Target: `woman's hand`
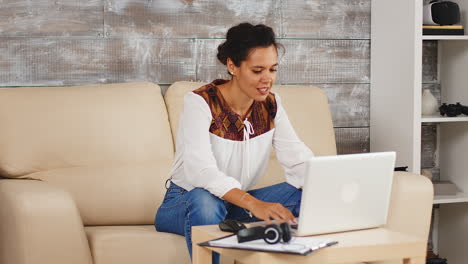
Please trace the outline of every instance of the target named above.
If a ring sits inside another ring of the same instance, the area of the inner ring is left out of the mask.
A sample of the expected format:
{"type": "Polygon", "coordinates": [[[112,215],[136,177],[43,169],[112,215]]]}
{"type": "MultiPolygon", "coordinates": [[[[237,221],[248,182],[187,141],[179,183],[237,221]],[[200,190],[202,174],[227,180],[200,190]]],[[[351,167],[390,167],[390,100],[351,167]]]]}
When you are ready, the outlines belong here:
{"type": "Polygon", "coordinates": [[[239,189],[235,188],[226,193],[222,198],[226,200],[231,203],[248,210],[257,218],[263,220],[268,224],[271,224],[271,219],[275,220],[279,223],[287,222],[292,223],[296,223],[295,217],[289,210],[279,203],[274,203],[266,202],[259,200],[247,193],[239,189]]]}
{"type": "Polygon", "coordinates": [[[256,199],[249,202],[246,207],[253,215],[259,219],[264,220],[267,224],[271,224],[271,219],[275,220],[279,223],[287,222],[291,223],[295,223],[295,218],[293,214],[289,210],[279,203],[274,203],[266,202],[256,199]]]}

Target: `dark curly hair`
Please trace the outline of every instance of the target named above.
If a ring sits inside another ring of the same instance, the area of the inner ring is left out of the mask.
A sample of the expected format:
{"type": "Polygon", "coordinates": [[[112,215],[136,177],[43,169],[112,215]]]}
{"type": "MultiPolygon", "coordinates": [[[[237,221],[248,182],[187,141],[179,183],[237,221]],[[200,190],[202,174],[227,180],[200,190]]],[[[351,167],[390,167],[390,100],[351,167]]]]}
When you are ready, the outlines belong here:
{"type": "Polygon", "coordinates": [[[242,61],[246,60],[250,52],[257,47],[267,47],[274,45],[277,50],[279,45],[275,39],[275,34],[271,27],[269,27],[263,24],[253,25],[249,23],[241,23],[241,24],[231,27],[226,34],[226,41],[218,46],[218,52],[217,57],[219,61],[225,65],[227,64],[227,60],[229,57],[238,68],[242,61]]]}

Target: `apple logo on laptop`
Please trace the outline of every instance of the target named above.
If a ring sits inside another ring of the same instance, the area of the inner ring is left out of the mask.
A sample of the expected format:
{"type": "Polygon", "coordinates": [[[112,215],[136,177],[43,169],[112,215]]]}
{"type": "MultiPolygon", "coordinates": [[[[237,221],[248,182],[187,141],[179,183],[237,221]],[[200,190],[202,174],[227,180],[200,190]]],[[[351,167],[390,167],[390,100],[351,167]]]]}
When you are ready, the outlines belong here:
{"type": "Polygon", "coordinates": [[[358,182],[356,181],[352,181],[354,182],[347,183],[342,186],[341,193],[341,198],[343,202],[347,203],[351,203],[356,200],[357,197],[360,191],[360,186],[358,182]]]}

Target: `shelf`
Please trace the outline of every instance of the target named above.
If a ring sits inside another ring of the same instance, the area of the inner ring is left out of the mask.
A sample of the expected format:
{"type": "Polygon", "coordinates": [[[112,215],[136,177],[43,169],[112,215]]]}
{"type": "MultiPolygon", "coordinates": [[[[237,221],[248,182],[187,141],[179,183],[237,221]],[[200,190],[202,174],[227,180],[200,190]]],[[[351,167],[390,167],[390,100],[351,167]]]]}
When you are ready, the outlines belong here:
{"type": "Polygon", "coordinates": [[[433,123],[452,122],[468,122],[468,116],[460,115],[462,116],[454,117],[445,117],[438,115],[425,116],[423,115],[421,119],[421,122],[424,123],[433,123]]]}
{"type": "Polygon", "coordinates": [[[423,41],[424,40],[468,40],[468,35],[426,35],[422,36],[423,41]]]}
{"type": "Polygon", "coordinates": [[[433,204],[442,204],[457,203],[468,202],[468,193],[461,193],[461,192],[454,195],[435,195],[434,198],[433,204]]]}

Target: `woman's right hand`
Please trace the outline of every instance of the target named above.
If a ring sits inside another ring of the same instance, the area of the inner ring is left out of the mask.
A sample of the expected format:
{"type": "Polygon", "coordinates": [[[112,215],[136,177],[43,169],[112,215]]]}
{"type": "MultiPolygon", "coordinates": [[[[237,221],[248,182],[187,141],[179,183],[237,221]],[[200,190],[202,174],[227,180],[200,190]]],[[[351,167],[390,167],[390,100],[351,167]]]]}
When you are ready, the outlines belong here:
{"type": "Polygon", "coordinates": [[[295,223],[295,218],[293,214],[289,210],[279,203],[275,203],[265,202],[257,199],[250,201],[247,205],[247,209],[257,218],[263,220],[268,224],[271,224],[271,219],[275,220],[279,223],[287,222],[291,223],[295,223]]]}
{"type": "Polygon", "coordinates": [[[271,220],[275,220],[279,223],[287,222],[292,223],[296,223],[296,220],[294,216],[289,210],[279,203],[274,203],[266,202],[259,200],[247,193],[239,189],[235,188],[227,192],[222,198],[238,206],[246,209],[250,211],[255,217],[264,221],[268,224],[271,224],[271,220]]]}

